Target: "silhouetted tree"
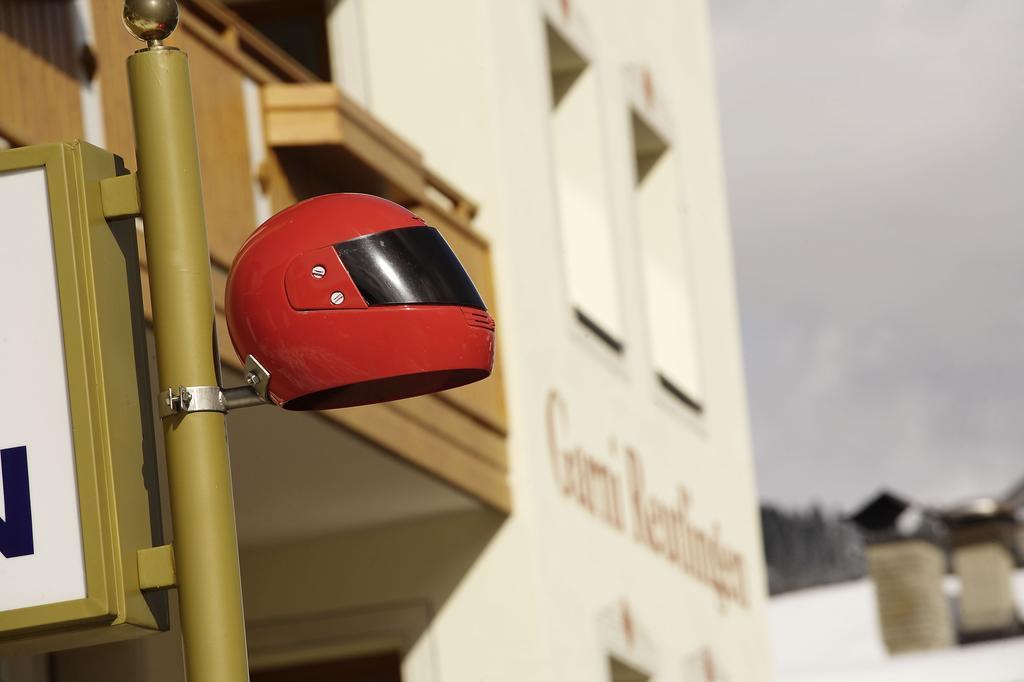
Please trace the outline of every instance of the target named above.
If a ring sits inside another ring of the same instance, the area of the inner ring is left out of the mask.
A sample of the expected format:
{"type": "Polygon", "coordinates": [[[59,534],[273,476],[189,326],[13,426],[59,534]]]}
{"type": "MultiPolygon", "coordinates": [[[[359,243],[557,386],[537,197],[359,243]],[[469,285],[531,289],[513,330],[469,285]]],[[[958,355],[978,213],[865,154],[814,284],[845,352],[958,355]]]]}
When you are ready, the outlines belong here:
{"type": "Polygon", "coordinates": [[[762,504],[761,514],[770,593],[775,594],[820,585],[856,579],[865,575],[865,563],[862,541],[856,529],[838,514],[825,511],[816,505],[806,510],[785,510],[769,504],[762,504]]]}

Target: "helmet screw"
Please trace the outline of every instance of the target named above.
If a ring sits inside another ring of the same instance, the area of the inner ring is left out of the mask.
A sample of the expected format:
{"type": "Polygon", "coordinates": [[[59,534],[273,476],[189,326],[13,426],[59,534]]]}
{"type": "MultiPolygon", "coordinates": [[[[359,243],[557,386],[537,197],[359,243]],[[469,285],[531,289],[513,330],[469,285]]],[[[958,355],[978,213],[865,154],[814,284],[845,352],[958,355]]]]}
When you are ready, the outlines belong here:
{"type": "Polygon", "coordinates": [[[335,305],[339,305],[343,303],[345,299],[345,297],[343,293],[339,291],[336,291],[331,294],[331,302],[335,305]]]}
{"type": "Polygon", "coordinates": [[[326,268],[321,265],[315,265],[311,271],[311,275],[316,279],[321,279],[325,276],[326,272],[326,268]]]}

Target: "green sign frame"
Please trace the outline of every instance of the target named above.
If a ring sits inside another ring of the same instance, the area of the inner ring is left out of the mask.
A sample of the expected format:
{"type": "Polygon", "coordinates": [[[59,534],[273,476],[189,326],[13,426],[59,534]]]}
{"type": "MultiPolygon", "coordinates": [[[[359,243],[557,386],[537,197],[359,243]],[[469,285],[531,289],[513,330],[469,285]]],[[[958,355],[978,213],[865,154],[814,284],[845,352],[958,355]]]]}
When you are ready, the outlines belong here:
{"type": "Polygon", "coordinates": [[[105,217],[100,182],[126,173],[121,158],[84,142],[74,141],[0,151],[0,172],[44,167],[49,198],[61,322],[86,575],[86,598],[0,612],[0,654],[51,650],[113,641],[169,628],[166,591],[142,591],[139,586],[138,551],[162,544],[152,391],[150,385],[135,219],[109,220],[105,217]]]}

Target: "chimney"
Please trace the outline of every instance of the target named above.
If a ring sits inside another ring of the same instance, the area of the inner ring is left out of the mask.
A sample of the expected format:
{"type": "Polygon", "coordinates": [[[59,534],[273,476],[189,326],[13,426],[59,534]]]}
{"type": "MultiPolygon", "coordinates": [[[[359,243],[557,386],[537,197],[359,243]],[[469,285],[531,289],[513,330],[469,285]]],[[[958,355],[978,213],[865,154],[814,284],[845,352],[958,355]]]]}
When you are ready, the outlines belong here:
{"type": "Polygon", "coordinates": [[[942,585],[946,562],[945,553],[942,547],[942,523],[931,514],[887,492],[881,492],[850,518],[860,529],[865,541],[868,570],[874,585],[880,630],[887,650],[891,654],[946,648],[953,644],[953,630],[949,606],[942,585]]]}
{"type": "Polygon", "coordinates": [[[951,510],[945,514],[952,551],[954,570],[961,580],[959,640],[965,643],[1016,635],[1022,631],[1012,590],[1012,576],[1014,568],[1014,552],[1018,530],[1012,509],[990,498],[981,498],[951,510]]]}

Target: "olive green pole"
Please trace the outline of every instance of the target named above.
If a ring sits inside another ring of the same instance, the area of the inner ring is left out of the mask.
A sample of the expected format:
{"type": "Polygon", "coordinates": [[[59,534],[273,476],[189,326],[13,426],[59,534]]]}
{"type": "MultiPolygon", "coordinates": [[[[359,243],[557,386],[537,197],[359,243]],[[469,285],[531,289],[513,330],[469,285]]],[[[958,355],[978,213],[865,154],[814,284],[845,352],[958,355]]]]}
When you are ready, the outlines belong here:
{"type": "MultiPolygon", "coordinates": [[[[151,296],[160,388],[164,393],[168,388],[214,386],[219,384],[219,358],[216,354],[215,323],[208,246],[203,208],[197,143],[187,55],[162,43],[178,23],[175,0],[125,0],[125,25],[149,46],[128,58],[128,72],[135,131],[138,173],[151,296]]],[[[173,542],[185,663],[188,682],[246,682],[248,673],[237,542],[224,414],[217,412],[187,412],[162,418],[173,529],[173,542]]]]}

